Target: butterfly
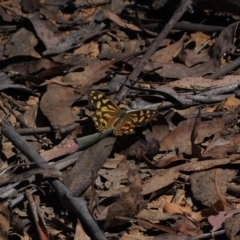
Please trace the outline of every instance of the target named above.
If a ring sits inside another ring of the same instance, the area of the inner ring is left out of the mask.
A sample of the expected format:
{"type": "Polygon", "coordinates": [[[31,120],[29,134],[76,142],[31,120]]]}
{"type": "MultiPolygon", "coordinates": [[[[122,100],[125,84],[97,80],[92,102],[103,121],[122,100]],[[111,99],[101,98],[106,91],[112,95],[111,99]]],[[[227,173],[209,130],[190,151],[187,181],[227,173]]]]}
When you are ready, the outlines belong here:
{"type": "Polygon", "coordinates": [[[114,135],[121,136],[124,134],[131,134],[135,133],[134,128],[144,125],[150,122],[159,112],[155,109],[150,109],[128,110],[121,110],[118,106],[102,93],[98,91],[94,90],[89,90],[88,93],[89,102],[96,108],[96,112],[92,118],[95,124],[96,129],[102,132],[108,129],[113,129],[114,135]]]}

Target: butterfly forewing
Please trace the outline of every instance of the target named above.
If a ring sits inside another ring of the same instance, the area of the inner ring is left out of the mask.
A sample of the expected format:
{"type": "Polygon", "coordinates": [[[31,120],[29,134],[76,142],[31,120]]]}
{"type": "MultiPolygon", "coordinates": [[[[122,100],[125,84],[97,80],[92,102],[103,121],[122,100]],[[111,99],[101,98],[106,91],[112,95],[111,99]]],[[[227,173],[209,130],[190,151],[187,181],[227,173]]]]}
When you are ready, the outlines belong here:
{"type": "Polygon", "coordinates": [[[90,103],[95,106],[96,110],[96,112],[94,116],[93,115],[93,120],[95,123],[96,127],[99,131],[103,131],[107,129],[113,128],[115,124],[121,113],[121,112],[120,108],[116,105],[102,93],[95,90],[90,90],[88,93],[90,103]]]}

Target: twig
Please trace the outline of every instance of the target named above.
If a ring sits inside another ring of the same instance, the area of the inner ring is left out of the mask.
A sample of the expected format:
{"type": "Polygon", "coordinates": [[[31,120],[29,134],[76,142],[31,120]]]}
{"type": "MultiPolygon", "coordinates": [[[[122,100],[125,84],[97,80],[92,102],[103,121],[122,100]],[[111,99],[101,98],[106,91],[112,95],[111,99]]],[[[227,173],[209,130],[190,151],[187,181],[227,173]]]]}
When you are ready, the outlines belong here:
{"type": "MultiPolygon", "coordinates": [[[[173,28],[173,29],[185,31],[190,31],[194,32],[198,31],[207,32],[220,32],[226,27],[221,26],[207,25],[201,24],[197,24],[186,22],[177,22],[173,28]]],[[[139,18],[140,22],[141,21],[143,26],[148,28],[151,29],[161,29],[167,24],[162,22],[162,20],[145,18],[139,18]]],[[[135,17],[129,16],[125,14],[120,14],[120,17],[134,22],[135,21],[135,17]]]]}
{"type": "Polygon", "coordinates": [[[16,130],[19,134],[24,135],[42,133],[48,133],[52,131],[51,127],[39,127],[37,128],[17,128],[16,130]]]}
{"type": "MultiPolygon", "coordinates": [[[[83,225],[86,229],[91,238],[95,240],[106,240],[105,236],[98,226],[88,210],[86,201],[84,199],[74,196],[72,192],[59,180],[49,180],[51,185],[53,186],[63,207],[72,212],[79,218],[83,225]]],[[[30,145],[29,145],[25,139],[17,133],[7,120],[3,119],[2,122],[2,134],[10,140],[29,160],[33,162],[37,162],[39,167],[46,168],[52,167],[45,164],[40,164],[45,162],[44,158],[30,145]]]]}
{"type": "MultiPolygon", "coordinates": [[[[173,28],[176,23],[180,18],[187,10],[187,9],[191,2],[191,0],[182,0],[181,4],[179,7],[175,12],[172,17],[162,30],[161,32],[152,43],[148,48],[147,50],[132,72],[128,77],[125,83],[125,84],[130,85],[132,85],[131,82],[136,80],[138,76],[150,58],[157,49],[160,44],[166,37],[173,28]]],[[[120,90],[113,100],[117,103],[119,103],[125,97],[128,91],[128,89],[126,86],[122,86],[121,90],[120,90]]]]}
{"type": "MultiPolygon", "coordinates": [[[[15,164],[5,168],[6,169],[1,170],[0,173],[0,177],[1,177],[8,171],[13,168],[19,167],[20,166],[35,165],[38,163],[32,162],[30,163],[25,163],[19,164],[15,164]]],[[[45,162],[43,163],[41,164],[49,164],[50,166],[49,162],[45,162]]]]}
{"type": "Polygon", "coordinates": [[[232,83],[234,84],[230,84],[226,86],[219,87],[213,88],[214,89],[204,91],[198,94],[199,95],[212,96],[221,95],[233,92],[239,87],[239,83],[232,83]]]}
{"type": "MultiPolygon", "coordinates": [[[[206,112],[204,113],[203,111],[201,114],[202,118],[208,118],[212,117],[210,118],[215,117],[221,117],[226,114],[230,112],[227,111],[220,111],[216,112],[208,112],[210,113],[206,112]]],[[[192,118],[197,116],[197,114],[187,114],[189,115],[184,115],[185,118],[192,118]]]]}
{"type": "Polygon", "coordinates": [[[225,75],[236,68],[240,66],[240,57],[238,58],[232,62],[227,65],[216,72],[208,76],[206,76],[206,78],[211,79],[216,79],[221,77],[225,75]]]}
{"type": "Polygon", "coordinates": [[[26,190],[25,193],[27,199],[30,207],[33,219],[35,223],[35,224],[38,234],[40,240],[49,239],[49,235],[47,230],[46,227],[46,223],[45,223],[42,211],[40,209],[39,204],[34,197],[30,190],[26,190]]]}
{"type": "MultiPolygon", "coordinates": [[[[25,197],[25,194],[22,193],[15,198],[15,199],[8,200],[2,204],[4,204],[4,205],[9,207],[12,208],[16,205],[23,201],[25,197]]],[[[34,187],[35,188],[31,188],[29,191],[32,193],[34,193],[40,190],[38,189],[34,187]]]]}
{"type": "Polygon", "coordinates": [[[197,54],[201,52],[209,43],[216,35],[216,32],[214,32],[210,38],[210,39],[207,40],[196,52],[197,54]]]}
{"type": "Polygon", "coordinates": [[[225,233],[225,230],[220,230],[215,232],[203,234],[195,237],[190,237],[186,239],[188,240],[196,240],[205,239],[207,238],[221,235],[225,233]]]}
{"type": "Polygon", "coordinates": [[[27,109],[21,105],[16,101],[15,100],[4,93],[2,91],[1,96],[5,98],[10,102],[16,106],[22,111],[25,112],[27,109]]]}
{"type": "Polygon", "coordinates": [[[6,26],[0,26],[0,31],[3,32],[8,32],[8,34],[11,30],[11,32],[14,31],[14,33],[17,29],[17,26],[15,25],[8,25],[6,26]]]}
{"type": "Polygon", "coordinates": [[[234,96],[234,94],[229,94],[227,95],[209,95],[205,96],[201,95],[197,95],[187,96],[187,98],[193,100],[194,102],[210,104],[211,103],[215,103],[220,102],[227,98],[227,97],[234,96]]]}
{"type": "MultiPolygon", "coordinates": [[[[13,108],[12,110],[1,96],[0,99],[2,99],[2,104],[3,102],[4,107],[6,107],[9,112],[14,115],[14,116],[24,127],[28,128],[27,124],[25,124],[25,123],[21,117],[16,114],[13,110],[13,108]]],[[[41,140],[43,142],[47,143],[44,139],[37,134],[34,134],[34,137],[36,137],[36,139],[41,140]]]]}
{"type": "MultiPolygon", "coordinates": [[[[67,156],[67,157],[57,161],[58,162],[51,162],[53,163],[46,162],[46,164],[49,164],[52,168],[56,168],[57,170],[61,170],[71,165],[75,162],[76,162],[79,157],[80,152],[75,152],[74,154],[67,156]]],[[[2,198],[6,198],[15,190],[12,188],[15,188],[22,182],[20,181],[19,181],[6,186],[0,189],[0,197],[2,198]]],[[[8,200],[5,202],[3,203],[7,206],[12,207],[21,201],[25,197],[21,196],[23,197],[18,196],[18,197],[14,199],[8,200]]],[[[8,170],[9,170],[13,167],[15,167],[24,165],[35,164],[35,165],[38,163],[25,163],[23,164],[18,164],[8,167],[0,172],[0,177],[8,170]]],[[[23,180],[25,181],[32,182],[32,177],[30,178],[23,180]]],[[[37,189],[34,190],[37,191],[37,189]]]]}

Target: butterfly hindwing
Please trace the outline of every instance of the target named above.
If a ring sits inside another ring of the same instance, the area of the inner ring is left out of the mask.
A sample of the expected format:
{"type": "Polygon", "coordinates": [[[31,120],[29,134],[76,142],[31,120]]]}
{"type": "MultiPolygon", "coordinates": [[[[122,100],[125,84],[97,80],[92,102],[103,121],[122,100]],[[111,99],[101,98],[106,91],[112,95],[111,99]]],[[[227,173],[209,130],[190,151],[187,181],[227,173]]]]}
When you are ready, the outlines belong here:
{"type": "Polygon", "coordinates": [[[142,126],[148,123],[156,116],[158,112],[156,110],[150,109],[139,109],[141,110],[136,110],[127,112],[126,117],[126,118],[130,118],[134,123],[135,126],[137,127],[142,126]]]}
{"type": "Polygon", "coordinates": [[[156,116],[157,112],[156,110],[150,109],[145,109],[141,110],[135,110],[126,112],[126,114],[122,120],[115,126],[114,130],[114,134],[117,135],[127,134],[132,134],[135,132],[134,129],[135,127],[142,126],[148,123],[156,116]]]}

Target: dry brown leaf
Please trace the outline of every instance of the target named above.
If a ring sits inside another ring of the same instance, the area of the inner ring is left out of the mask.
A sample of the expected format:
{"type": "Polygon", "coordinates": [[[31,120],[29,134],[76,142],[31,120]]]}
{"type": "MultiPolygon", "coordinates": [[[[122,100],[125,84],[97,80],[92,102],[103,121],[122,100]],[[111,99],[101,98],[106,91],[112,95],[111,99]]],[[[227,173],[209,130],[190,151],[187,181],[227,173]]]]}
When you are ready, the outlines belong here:
{"type": "Polygon", "coordinates": [[[183,43],[186,39],[187,37],[185,33],[180,40],[162,49],[157,51],[152,55],[151,60],[154,61],[168,63],[172,63],[173,59],[177,56],[182,48],[183,43]]]}
{"type": "Polygon", "coordinates": [[[236,176],[237,172],[236,170],[226,169],[211,169],[213,170],[209,170],[200,172],[192,173],[190,176],[191,189],[195,199],[199,201],[204,205],[209,207],[213,204],[217,202],[219,200],[224,201],[225,198],[224,195],[226,193],[227,187],[231,180],[236,176]]]}
{"type": "Polygon", "coordinates": [[[80,95],[76,93],[74,89],[70,87],[62,86],[55,84],[49,84],[47,88],[47,90],[43,95],[40,103],[40,107],[45,116],[47,117],[53,127],[58,127],[66,125],[71,124],[75,119],[72,113],[71,107],[74,102],[80,97],[80,95]]]}
{"type": "Polygon", "coordinates": [[[40,58],[40,55],[36,52],[34,48],[38,43],[38,41],[32,32],[29,31],[24,28],[21,28],[14,34],[8,44],[5,45],[5,48],[4,55],[10,56],[9,57],[21,55],[32,56],[36,58],[40,58]]]}
{"type": "Polygon", "coordinates": [[[84,67],[84,71],[82,72],[73,72],[69,73],[62,78],[63,82],[73,82],[76,84],[77,88],[77,92],[81,93],[81,95],[79,96],[85,95],[88,88],[93,84],[100,80],[104,77],[105,73],[107,70],[111,65],[113,61],[105,60],[107,61],[95,61],[91,62],[88,66],[84,67]]]}
{"type": "MultiPolygon", "coordinates": [[[[14,147],[12,143],[10,142],[4,142],[2,147],[2,151],[6,158],[8,159],[17,154],[16,153],[14,150],[14,147]]],[[[2,165],[0,168],[2,169],[2,165]]]]}
{"type": "MultiPolygon", "coordinates": [[[[173,229],[177,230],[177,231],[187,235],[194,236],[196,236],[202,234],[202,230],[200,228],[200,224],[198,224],[190,219],[182,215],[175,215],[175,222],[171,224],[170,222],[170,226],[171,225],[173,229]]],[[[173,216],[174,218],[174,215],[173,216]]]]}
{"type": "Polygon", "coordinates": [[[90,240],[90,239],[89,235],[88,237],[84,230],[82,226],[82,225],[78,219],[77,221],[76,230],[74,238],[74,240],[90,240]]]}
{"type": "MultiPolygon", "coordinates": [[[[105,163],[104,162],[103,168],[111,169],[115,169],[126,156],[122,154],[114,153],[114,158],[108,158],[105,163]]],[[[99,173],[101,174],[101,169],[99,173]]]]}
{"type": "Polygon", "coordinates": [[[10,213],[8,209],[5,205],[1,204],[0,207],[0,235],[1,240],[6,240],[8,239],[8,235],[10,226],[10,213]]]}
{"type": "MultiPolygon", "coordinates": [[[[47,49],[43,54],[47,55],[48,54],[59,53],[67,50],[73,47],[69,45],[71,44],[71,38],[67,41],[66,37],[62,33],[57,30],[57,27],[53,22],[45,20],[41,20],[36,18],[31,18],[28,20],[30,20],[38,36],[44,44],[45,45],[47,49]]],[[[72,40],[72,41],[76,41],[77,40],[72,40]]]]}
{"type": "Polygon", "coordinates": [[[221,110],[230,111],[237,107],[239,104],[240,106],[240,100],[237,98],[231,96],[229,97],[228,97],[218,105],[216,110],[221,111],[221,110]]]}
{"type": "Polygon", "coordinates": [[[120,226],[128,222],[128,219],[133,217],[146,206],[146,202],[143,199],[142,192],[141,194],[142,190],[141,176],[140,176],[138,167],[133,163],[129,163],[128,179],[130,183],[129,190],[129,191],[125,193],[122,194],[122,195],[116,202],[109,206],[108,211],[106,218],[105,225],[105,229],[111,228],[113,227],[120,226]],[[122,217],[127,219],[125,219],[117,218],[118,217],[122,217]]]}
{"type": "Polygon", "coordinates": [[[126,23],[118,16],[110,11],[106,9],[103,9],[103,11],[106,17],[110,19],[117,24],[122,27],[130,29],[134,31],[142,31],[141,29],[136,26],[132,24],[126,23]]]}
{"type": "Polygon", "coordinates": [[[80,48],[76,49],[73,53],[74,55],[78,55],[80,54],[90,58],[91,59],[96,59],[99,53],[99,44],[95,42],[91,41],[93,42],[91,42],[87,44],[82,45],[80,48]]]}
{"type": "Polygon", "coordinates": [[[167,186],[176,181],[180,174],[178,170],[178,168],[173,167],[173,168],[161,170],[157,171],[151,178],[144,182],[143,187],[143,191],[142,193],[143,195],[155,192],[155,191],[160,190],[167,186]],[[159,184],[156,184],[157,183],[159,184]]]}
{"type": "Polygon", "coordinates": [[[191,50],[187,49],[185,49],[183,53],[182,53],[184,57],[184,62],[186,66],[191,67],[195,66],[195,65],[204,63],[210,61],[210,56],[208,55],[208,51],[203,51],[200,53],[198,53],[198,54],[191,50]]]}
{"type": "MultiPolygon", "coordinates": [[[[116,169],[111,170],[106,172],[106,174],[102,174],[102,175],[107,181],[105,184],[106,188],[108,186],[112,188],[113,189],[119,189],[120,183],[127,179],[127,173],[129,170],[129,162],[126,161],[126,157],[124,157],[116,169]]],[[[101,173],[100,171],[99,173],[101,173]]]]}
{"type": "Polygon", "coordinates": [[[239,76],[237,75],[229,75],[227,76],[226,76],[221,79],[216,80],[204,78],[202,77],[192,77],[184,78],[180,80],[172,81],[166,84],[168,86],[174,88],[187,89],[204,90],[210,88],[220,87],[227,86],[233,84],[237,84],[239,81],[239,76]]]}
{"type": "Polygon", "coordinates": [[[111,152],[115,141],[115,137],[107,137],[102,140],[96,144],[83,151],[79,158],[72,169],[69,171],[63,181],[67,187],[69,187],[74,194],[79,195],[79,194],[90,186],[91,186],[94,181],[93,177],[95,172],[96,173],[97,173],[104,163],[111,152]],[[81,182],[81,184],[78,183],[81,182]]]}
{"type": "Polygon", "coordinates": [[[31,106],[31,108],[30,108],[26,111],[25,111],[23,116],[23,120],[27,127],[36,128],[36,119],[38,112],[39,108],[38,105],[33,105],[35,106],[31,106]]]}
{"type": "MultiPolygon", "coordinates": [[[[234,209],[230,211],[221,211],[217,212],[217,215],[216,213],[216,209],[214,215],[209,216],[208,219],[209,222],[213,227],[212,231],[216,231],[222,227],[222,225],[226,219],[230,218],[236,214],[239,214],[240,210],[238,209],[234,209]]],[[[231,226],[230,229],[228,230],[231,230],[231,226]]]]}
{"type": "Polygon", "coordinates": [[[167,213],[174,213],[172,214],[178,213],[183,215],[187,213],[190,214],[192,213],[191,207],[189,205],[183,206],[180,205],[175,203],[168,203],[164,205],[163,211],[167,213]]]}
{"type": "Polygon", "coordinates": [[[216,133],[214,137],[210,143],[207,147],[202,155],[204,157],[216,159],[219,159],[224,158],[229,156],[229,153],[234,152],[238,150],[240,138],[239,134],[233,133],[226,135],[225,136],[219,133],[216,133]]]}
{"type": "Polygon", "coordinates": [[[205,75],[209,73],[212,73],[219,69],[220,65],[220,61],[223,55],[231,50],[233,43],[235,34],[235,30],[239,22],[234,22],[227,27],[222,31],[212,49],[213,54],[211,56],[212,58],[208,61],[202,64],[199,64],[195,66],[190,68],[182,64],[174,63],[173,64],[156,62],[148,62],[144,68],[144,72],[156,70],[154,71],[162,77],[166,77],[178,79],[189,77],[196,77],[205,75]]]}
{"type": "Polygon", "coordinates": [[[190,172],[201,171],[211,169],[211,168],[223,165],[230,164],[232,162],[231,158],[226,158],[222,159],[207,160],[201,161],[193,161],[180,166],[179,165],[179,170],[181,171],[190,172]]]}
{"type": "Polygon", "coordinates": [[[240,218],[240,214],[237,214],[231,217],[226,219],[224,223],[224,227],[226,231],[226,235],[227,235],[229,239],[235,240],[239,239],[239,234],[240,226],[239,228],[240,218]]]}
{"type": "Polygon", "coordinates": [[[161,168],[166,166],[176,161],[182,161],[186,162],[188,160],[183,157],[178,157],[176,151],[172,151],[168,153],[163,155],[161,154],[156,155],[154,158],[154,162],[150,162],[148,161],[149,163],[158,168],[161,168]]]}
{"type": "MultiPolygon", "coordinates": [[[[160,151],[164,151],[173,150],[176,148],[179,148],[179,154],[184,153],[191,154],[191,143],[190,139],[193,127],[195,122],[195,118],[190,118],[186,120],[181,122],[180,123],[172,132],[171,132],[163,139],[160,142],[160,151]]],[[[202,130],[200,131],[199,131],[197,139],[195,141],[196,144],[201,143],[205,138],[210,136],[213,135],[219,131],[223,130],[225,124],[233,120],[238,112],[240,108],[240,105],[233,110],[235,111],[233,111],[219,119],[214,119],[213,121],[207,122],[201,122],[198,128],[202,130]]]]}

